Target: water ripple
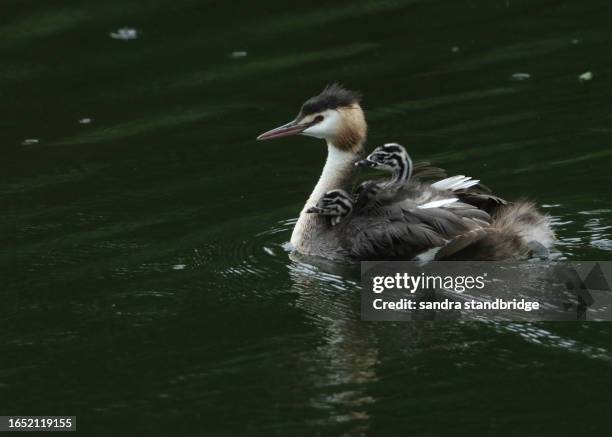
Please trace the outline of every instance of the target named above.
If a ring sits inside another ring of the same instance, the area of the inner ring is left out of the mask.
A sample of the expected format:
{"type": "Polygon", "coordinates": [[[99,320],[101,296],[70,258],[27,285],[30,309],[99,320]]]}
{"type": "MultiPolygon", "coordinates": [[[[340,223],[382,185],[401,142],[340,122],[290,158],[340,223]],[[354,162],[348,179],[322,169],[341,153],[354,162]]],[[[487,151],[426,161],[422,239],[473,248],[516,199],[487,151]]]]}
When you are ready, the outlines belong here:
{"type": "Polygon", "coordinates": [[[233,241],[226,244],[216,245],[213,251],[215,255],[224,260],[224,267],[217,272],[227,279],[245,278],[251,276],[260,279],[277,275],[279,268],[287,262],[286,250],[284,245],[295,222],[295,219],[280,221],[274,226],[256,234],[251,239],[233,241]]]}
{"type": "Polygon", "coordinates": [[[541,324],[537,325],[528,323],[508,323],[506,324],[496,324],[496,330],[499,332],[507,331],[518,334],[525,340],[529,342],[547,347],[562,349],[570,352],[579,354],[594,359],[600,359],[612,363],[612,357],[609,352],[605,348],[586,345],[575,340],[558,335],[544,328],[541,324]]]}

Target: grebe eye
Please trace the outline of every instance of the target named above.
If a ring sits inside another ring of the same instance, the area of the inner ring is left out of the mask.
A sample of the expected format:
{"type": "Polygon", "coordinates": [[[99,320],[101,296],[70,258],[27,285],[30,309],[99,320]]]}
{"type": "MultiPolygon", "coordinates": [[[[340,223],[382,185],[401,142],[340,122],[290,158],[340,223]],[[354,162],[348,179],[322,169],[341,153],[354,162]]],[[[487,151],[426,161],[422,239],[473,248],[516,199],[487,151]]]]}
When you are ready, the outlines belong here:
{"type": "Polygon", "coordinates": [[[322,115],[317,115],[314,119],[313,121],[316,123],[322,122],[324,120],[324,116],[322,115]]]}

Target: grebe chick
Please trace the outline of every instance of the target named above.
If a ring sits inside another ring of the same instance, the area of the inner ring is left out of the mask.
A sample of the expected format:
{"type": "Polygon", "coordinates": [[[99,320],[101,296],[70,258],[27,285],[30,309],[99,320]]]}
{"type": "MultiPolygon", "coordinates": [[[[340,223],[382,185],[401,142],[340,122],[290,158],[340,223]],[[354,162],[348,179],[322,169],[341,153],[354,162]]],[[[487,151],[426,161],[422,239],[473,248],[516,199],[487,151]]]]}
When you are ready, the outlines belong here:
{"type": "MultiPolygon", "coordinates": [[[[370,190],[370,194],[372,194],[372,188],[377,187],[380,189],[397,190],[403,187],[407,183],[409,179],[416,180],[432,179],[439,180],[447,178],[446,172],[440,168],[431,166],[429,162],[419,162],[414,165],[411,158],[403,146],[396,143],[389,143],[375,149],[373,152],[364,159],[356,162],[355,166],[374,168],[390,172],[392,176],[389,180],[375,181],[370,180],[365,181],[358,185],[354,191],[354,199],[357,201],[366,187],[370,190]]],[[[457,182],[457,177],[450,179],[453,183],[457,182]]],[[[472,178],[464,178],[469,181],[472,178]]]]}
{"type": "MultiPolygon", "coordinates": [[[[402,145],[395,143],[388,143],[377,148],[369,155],[366,158],[355,163],[356,166],[363,167],[367,167],[390,172],[391,176],[390,180],[386,181],[387,186],[392,186],[396,187],[401,186],[408,182],[412,174],[412,161],[406,150],[402,145]]],[[[440,190],[448,190],[455,191],[468,189],[479,184],[480,180],[475,180],[470,177],[460,175],[447,178],[432,184],[433,187],[440,190]]]]}
{"type": "Polygon", "coordinates": [[[340,189],[337,189],[326,192],[323,196],[317,203],[316,205],[306,210],[306,213],[313,213],[330,217],[330,222],[331,226],[335,226],[340,223],[341,220],[352,212],[353,208],[353,198],[345,191],[340,189]]]}
{"type": "MultiPolygon", "coordinates": [[[[402,191],[406,193],[404,197],[413,201],[421,208],[431,204],[448,206],[452,203],[461,199],[458,192],[467,190],[479,183],[479,181],[462,175],[447,177],[432,183],[425,183],[419,180],[419,175],[423,169],[428,175],[433,173],[425,168],[420,168],[413,173],[413,161],[404,147],[396,143],[388,143],[377,148],[363,160],[358,161],[355,165],[359,167],[368,167],[390,172],[392,176],[387,180],[381,180],[367,181],[359,185],[355,191],[356,202],[367,188],[369,192],[370,196],[374,186],[379,190],[402,191]],[[410,178],[416,172],[417,177],[410,178]]],[[[483,221],[489,221],[488,214],[483,214],[483,221]]]]}
{"type": "MultiPolygon", "coordinates": [[[[368,167],[389,172],[391,173],[391,179],[386,184],[397,187],[406,183],[411,175],[411,160],[406,150],[402,145],[395,143],[389,143],[377,148],[363,160],[357,162],[356,166],[368,167]]],[[[490,214],[496,210],[498,206],[507,205],[506,201],[492,194],[489,189],[482,185],[479,180],[475,180],[469,177],[461,175],[457,175],[437,182],[432,184],[432,187],[442,190],[450,190],[454,192],[458,199],[465,203],[472,205],[490,214]]]]}
{"type": "Polygon", "coordinates": [[[411,159],[404,147],[396,143],[388,143],[377,148],[369,155],[366,158],[355,163],[356,166],[363,167],[368,167],[390,172],[392,176],[390,180],[385,183],[389,186],[403,184],[410,179],[412,172],[413,164],[411,159]]]}

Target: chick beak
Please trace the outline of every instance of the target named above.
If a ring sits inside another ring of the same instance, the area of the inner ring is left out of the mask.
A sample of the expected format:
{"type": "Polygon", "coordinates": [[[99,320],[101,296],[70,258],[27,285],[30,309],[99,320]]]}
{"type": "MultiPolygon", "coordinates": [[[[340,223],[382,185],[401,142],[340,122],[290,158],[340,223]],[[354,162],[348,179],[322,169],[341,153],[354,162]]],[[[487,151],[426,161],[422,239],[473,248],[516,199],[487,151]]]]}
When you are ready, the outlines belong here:
{"type": "Polygon", "coordinates": [[[373,162],[368,160],[368,159],[365,159],[355,162],[355,166],[359,167],[363,167],[365,168],[370,167],[374,167],[377,165],[373,162]]]}
{"type": "Polygon", "coordinates": [[[299,123],[294,120],[286,124],[276,128],[263,133],[257,137],[257,140],[265,140],[282,137],[291,136],[299,134],[315,123],[310,122],[308,123],[299,123]]]}

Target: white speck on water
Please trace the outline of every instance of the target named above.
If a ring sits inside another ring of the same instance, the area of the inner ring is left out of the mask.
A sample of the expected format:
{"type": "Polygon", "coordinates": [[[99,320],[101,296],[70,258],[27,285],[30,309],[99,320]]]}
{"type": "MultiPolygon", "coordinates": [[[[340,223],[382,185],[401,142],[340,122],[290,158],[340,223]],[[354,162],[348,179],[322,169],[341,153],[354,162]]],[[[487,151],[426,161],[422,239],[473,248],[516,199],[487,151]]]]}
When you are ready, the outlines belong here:
{"type": "Polygon", "coordinates": [[[582,41],[579,39],[573,39],[572,42],[572,44],[576,45],[580,43],[582,41]]]}
{"type": "Polygon", "coordinates": [[[186,265],[184,264],[177,264],[172,267],[174,271],[175,270],[182,270],[186,268],[186,265]]]}
{"type": "Polygon", "coordinates": [[[460,50],[461,49],[457,46],[453,46],[451,49],[452,52],[454,53],[458,53],[460,50]]]}
{"type": "Polygon", "coordinates": [[[579,81],[583,82],[592,80],[593,78],[593,74],[589,71],[587,71],[579,76],[579,81]]]}
{"type": "Polygon", "coordinates": [[[235,59],[243,58],[247,56],[248,55],[247,51],[235,51],[230,53],[230,58],[235,59]]]}
{"type": "Polygon", "coordinates": [[[139,34],[139,33],[136,29],[127,27],[122,27],[124,28],[120,28],[115,31],[110,33],[110,37],[114,39],[123,40],[130,40],[137,39],[139,34]]]}
{"type": "Polygon", "coordinates": [[[511,77],[512,80],[516,81],[520,81],[527,80],[531,78],[531,75],[527,73],[514,73],[511,77]]]}
{"type": "Polygon", "coordinates": [[[39,142],[39,140],[37,139],[26,139],[22,141],[22,145],[29,145],[38,144],[39,142]]]}
{"type": "Polygon", "coordinates": [[[77,121],[79,122],[77,123],[82,124],[90,124],[92,120],[91,118],[83,118],[77,121]]]}

